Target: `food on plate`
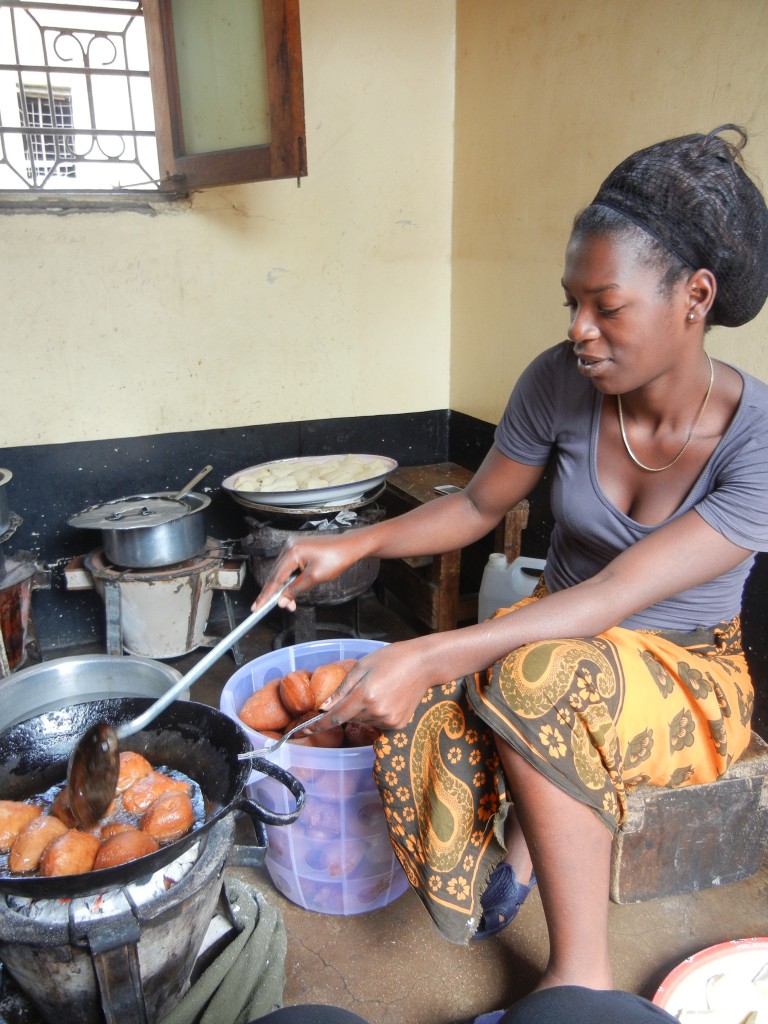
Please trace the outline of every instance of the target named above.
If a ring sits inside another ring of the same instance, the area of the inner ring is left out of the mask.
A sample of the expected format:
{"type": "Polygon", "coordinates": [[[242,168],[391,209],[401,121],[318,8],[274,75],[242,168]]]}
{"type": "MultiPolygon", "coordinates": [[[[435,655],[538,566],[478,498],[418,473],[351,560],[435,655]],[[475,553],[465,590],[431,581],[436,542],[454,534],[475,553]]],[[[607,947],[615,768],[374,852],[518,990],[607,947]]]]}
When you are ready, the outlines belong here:
{"type": "Polygon", "coordinates": [[[115,791],[120,794],[130,787],[135,782],[149,774],[153,769],[149,761],[142,755],[133,751],[122,751],[119,756],[119,772],[115,791]]]}
{"type": "MultiPolygon", "coordinates": [[[[311,673],[302,669],[293,670],[281,678],[269,681],[246,700],[238,714],[244,724],[267,738],[275,739],[314,716],[324,701],[333,694],[349,672],[357,663],[356,659],[342,659],[319,666],[311,673]]],[[[371,745],[378,736],[378,731],[357,721],[330,728],[317,730],[306,734],[299,732],[288,741],[305,746],[332,748],[371,745]]]]}
{"type": "Polygon", "coordinates": [[[70,829],[65,834],[54,840],[47,846],[40,861],[39,874],[46,877],[80,874],[93,870],[94,862],[101,845],[100,840],[91,833],[70,829]]]}
{"type": "Polygon", "coordinates": [[[67,826],[57,817],[41,814],[27,823],[18,834],[11,844],[8,862],[10,872],[21,874],[37,870],[42,856],[48,845],[54,840],[65,834],[68,830],[67,826]]]}
{"type": "Polygon", "coordinates": [[[284,706],[293,716],[297,717],[314,708],[314,699],[310,673],[305,670],[296,670],[289,673],[280,679],[278,687],[280,699],[284,706]]]}
{"type": "Polygon", "coordinates": [[[175,791],[188,793],[188,785],[183,781],[171,778],[163,773],[154,770],[148,775],[144,776],[127,789],[121,796],[123,808],[130,813],[137,814],[143,813],[156,800],[166,793],[175,791]]]}
{"type": "MultiPolygon", "coordinates": [[[[759,995],[764,998],[768,998],[768,963],[766,963],[758,972],[752,981],[752,986],[759,995]]],[[[768,1004],[765,1008],[768,1009],[768,1004]]]]}
{"type": "Polygon", "coordinates": [[[0,852],[7,852],[20,831],[34,818],[42,814],[42,807],[37,805],[20,801],[6,800],[0,800],[0,852]]]}
{"type": "Polygon", "coordinates": [[[169,792],[157,799],[144,813],[141,819],[140,826],[142,832],[158,841],[167,841],[176,840],[189,831],[194,822],[194,810],[189,795],[181,792],[169,792]]]}
{"type": "Polygon", "coordinates": [[[123,831],[114,834],[103,843],[97,853],[93,866],[94,870],[118,866],[130,862],[160,849],[159,843],[146,833],[132,827],[129,827],[123,831]]]}
{"type": "Polygon", "coordinates": [[[768,1020],[768,963],[762,967],[751,981],[745,981],[743,974],[725,971],[709,975],[704,985],[706,1008],[685,1007],[678,1011],[677,1017],[681,1024],[762,1024],[768,1020]]]}
{"type": "Polygon", "coordinates": [[[314,700],[314,706],[319,709],[325,700],[332,695],[352,668],[357,662],[353,659],[345,659],[320,666],[312,673],[311,684],[314,700]]]}
{"type": "Polygon", "coordinates": [[[234,490],[252,493],[277,493],[312,490],[364,482],[389,471],[392,467],[392,460],[381,457],[349,454],[324,457],[299,458],[266,463],[238,475],[234,479],[234,490]]]}
{"type": "Polygon", "coordinates": [[[271,680],[258,690],[248,699],[240,710],[239,717],[249,727],[257,731],[264,729],[273,730],[284,730],[290,722],[292,717],[281,701],[279,690],[279,680],[271,680]]]}

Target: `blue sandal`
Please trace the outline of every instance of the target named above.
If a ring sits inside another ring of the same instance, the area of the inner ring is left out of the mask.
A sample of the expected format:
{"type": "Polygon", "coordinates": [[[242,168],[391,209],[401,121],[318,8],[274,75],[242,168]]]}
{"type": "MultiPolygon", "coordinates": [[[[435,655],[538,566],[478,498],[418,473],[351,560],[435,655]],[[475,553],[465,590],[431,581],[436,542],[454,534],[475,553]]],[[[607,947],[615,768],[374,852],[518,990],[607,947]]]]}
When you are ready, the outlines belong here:
{"type": "Polygon", "coordinates": [[[490,937],[501,931],[514,919],[525,900],[536,883],[536,876],[532,873],[528,885],[518,882],[511,866],[504,861],[491,872],[487,887],[480,898],[483,913],[473,939],[478,940],[490,937]]]}

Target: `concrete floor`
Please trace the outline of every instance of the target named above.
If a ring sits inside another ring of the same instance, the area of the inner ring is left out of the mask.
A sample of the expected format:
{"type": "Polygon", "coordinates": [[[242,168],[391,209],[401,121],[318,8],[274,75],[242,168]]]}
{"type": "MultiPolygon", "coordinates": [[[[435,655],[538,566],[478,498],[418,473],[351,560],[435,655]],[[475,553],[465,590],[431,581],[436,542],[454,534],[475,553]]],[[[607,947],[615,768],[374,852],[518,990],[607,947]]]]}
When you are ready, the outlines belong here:
{"type": "MultiPolygon", "coordinates": [[[[357,1013],[373,1024],[445,1024],[508,1005],[531,990],[548,960],[548,942],[539,892],[534,890],[513,925],[496,938],[464,948],[445,942],[411,889],[384,909],[345,918],[308,912],[287,900],[275,889],[266,871],[251,871],[250,877],[258,880],[264,894],[283,914],[289,936],[285,1005],[310,1001],[337,1005],[357,1013]]],[[[610,934],[616,987],[652,998],[660,982],[681,960],[702,949],[728,939],[768,935],[768,857],[759,872],[747,880],[691,894],[635,904],[610,906],[610,934]]],[[[360,601],[360,634],[393,640],[415,635],[411,625],[369,596],[360,601]]],[[[220,688],[236,669],[229,655],[192,687],[192,698],[218,706],[220,688]]],[[[260,628],[243,642],[242,655],[247,659],[269,649],[271,630],[260,628]]],[[[344,610],[326,609],[320,616],[334,612],[333,619],[343,618],[344,610]]]]}
{"type": "MultiPolygon", "coordinates": [[[[418,899],[410,889],[391,905],[373,912],[346,917],[317,914],[294,905],[275,889],[265,869],[239,869],[282,912],[289,936],[284,1004],[311,1002],[337,1005],[357,1013],[372,1024],[449,1024],[489,1010],[505,1007],[532,989],[547,961],[547,936],[539,893],[535,889],[512,926],[495,939],[458,948],[442,939],[418,899]]],[[[747,880],[691,894],[636,904],[610,906],[610,934],[616,987],[651,997],[667,973],[685,957],[727,939],[768,935],[768,859],[759,872],[747,880]]],[[[413,627],[367,594],[358,604],[361,635],[383,639],[398,639],[413,635],[413,627]]],[[[228,653],[192,686],[192,698],[218,707],[220,690],[238,666],[228,653]]],[[[240,657],[247,661],[270,650],[275,632],[286,627],[285,613],[275,612],[240,643],[240,657]]],[[[189,670],[204,650],[170,662],[182,672],[189,670]]],[[[336,621],[348,612],[344,609],[327,609],[336,621]]],[[[578,896],[578,879],[573,880],[574,897],[578,896]]]]}

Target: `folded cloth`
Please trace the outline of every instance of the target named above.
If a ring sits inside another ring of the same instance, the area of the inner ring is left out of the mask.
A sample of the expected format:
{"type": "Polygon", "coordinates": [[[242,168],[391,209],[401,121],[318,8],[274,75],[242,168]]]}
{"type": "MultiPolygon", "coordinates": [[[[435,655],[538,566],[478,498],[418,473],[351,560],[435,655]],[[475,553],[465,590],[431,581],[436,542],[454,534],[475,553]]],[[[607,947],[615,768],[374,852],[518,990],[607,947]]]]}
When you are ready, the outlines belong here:
{"type": "Polygon", "coordinates": [[[285,985],[286,930],[279,910],[267,903],[259,891],[238,879],[225,877],[224,892],[238,933],[194,984],[173,1010],[162,1019],[159,1024],[247,1024],[281,1007],[285,985]]]}

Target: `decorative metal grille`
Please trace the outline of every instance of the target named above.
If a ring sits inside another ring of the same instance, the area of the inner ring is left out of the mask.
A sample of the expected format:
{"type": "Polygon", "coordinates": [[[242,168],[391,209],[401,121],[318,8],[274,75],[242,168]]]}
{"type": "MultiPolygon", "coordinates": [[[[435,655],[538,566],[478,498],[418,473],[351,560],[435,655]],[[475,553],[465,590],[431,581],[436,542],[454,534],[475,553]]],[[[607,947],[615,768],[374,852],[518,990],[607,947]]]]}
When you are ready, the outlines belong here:
{"type": "Polygon", "coordinates": [[[33,0],[0,0],[0,190],[28,191],[157,189],[158,166],[147,52],[141,0],[102,0],[100,4],[33,0]]]}

